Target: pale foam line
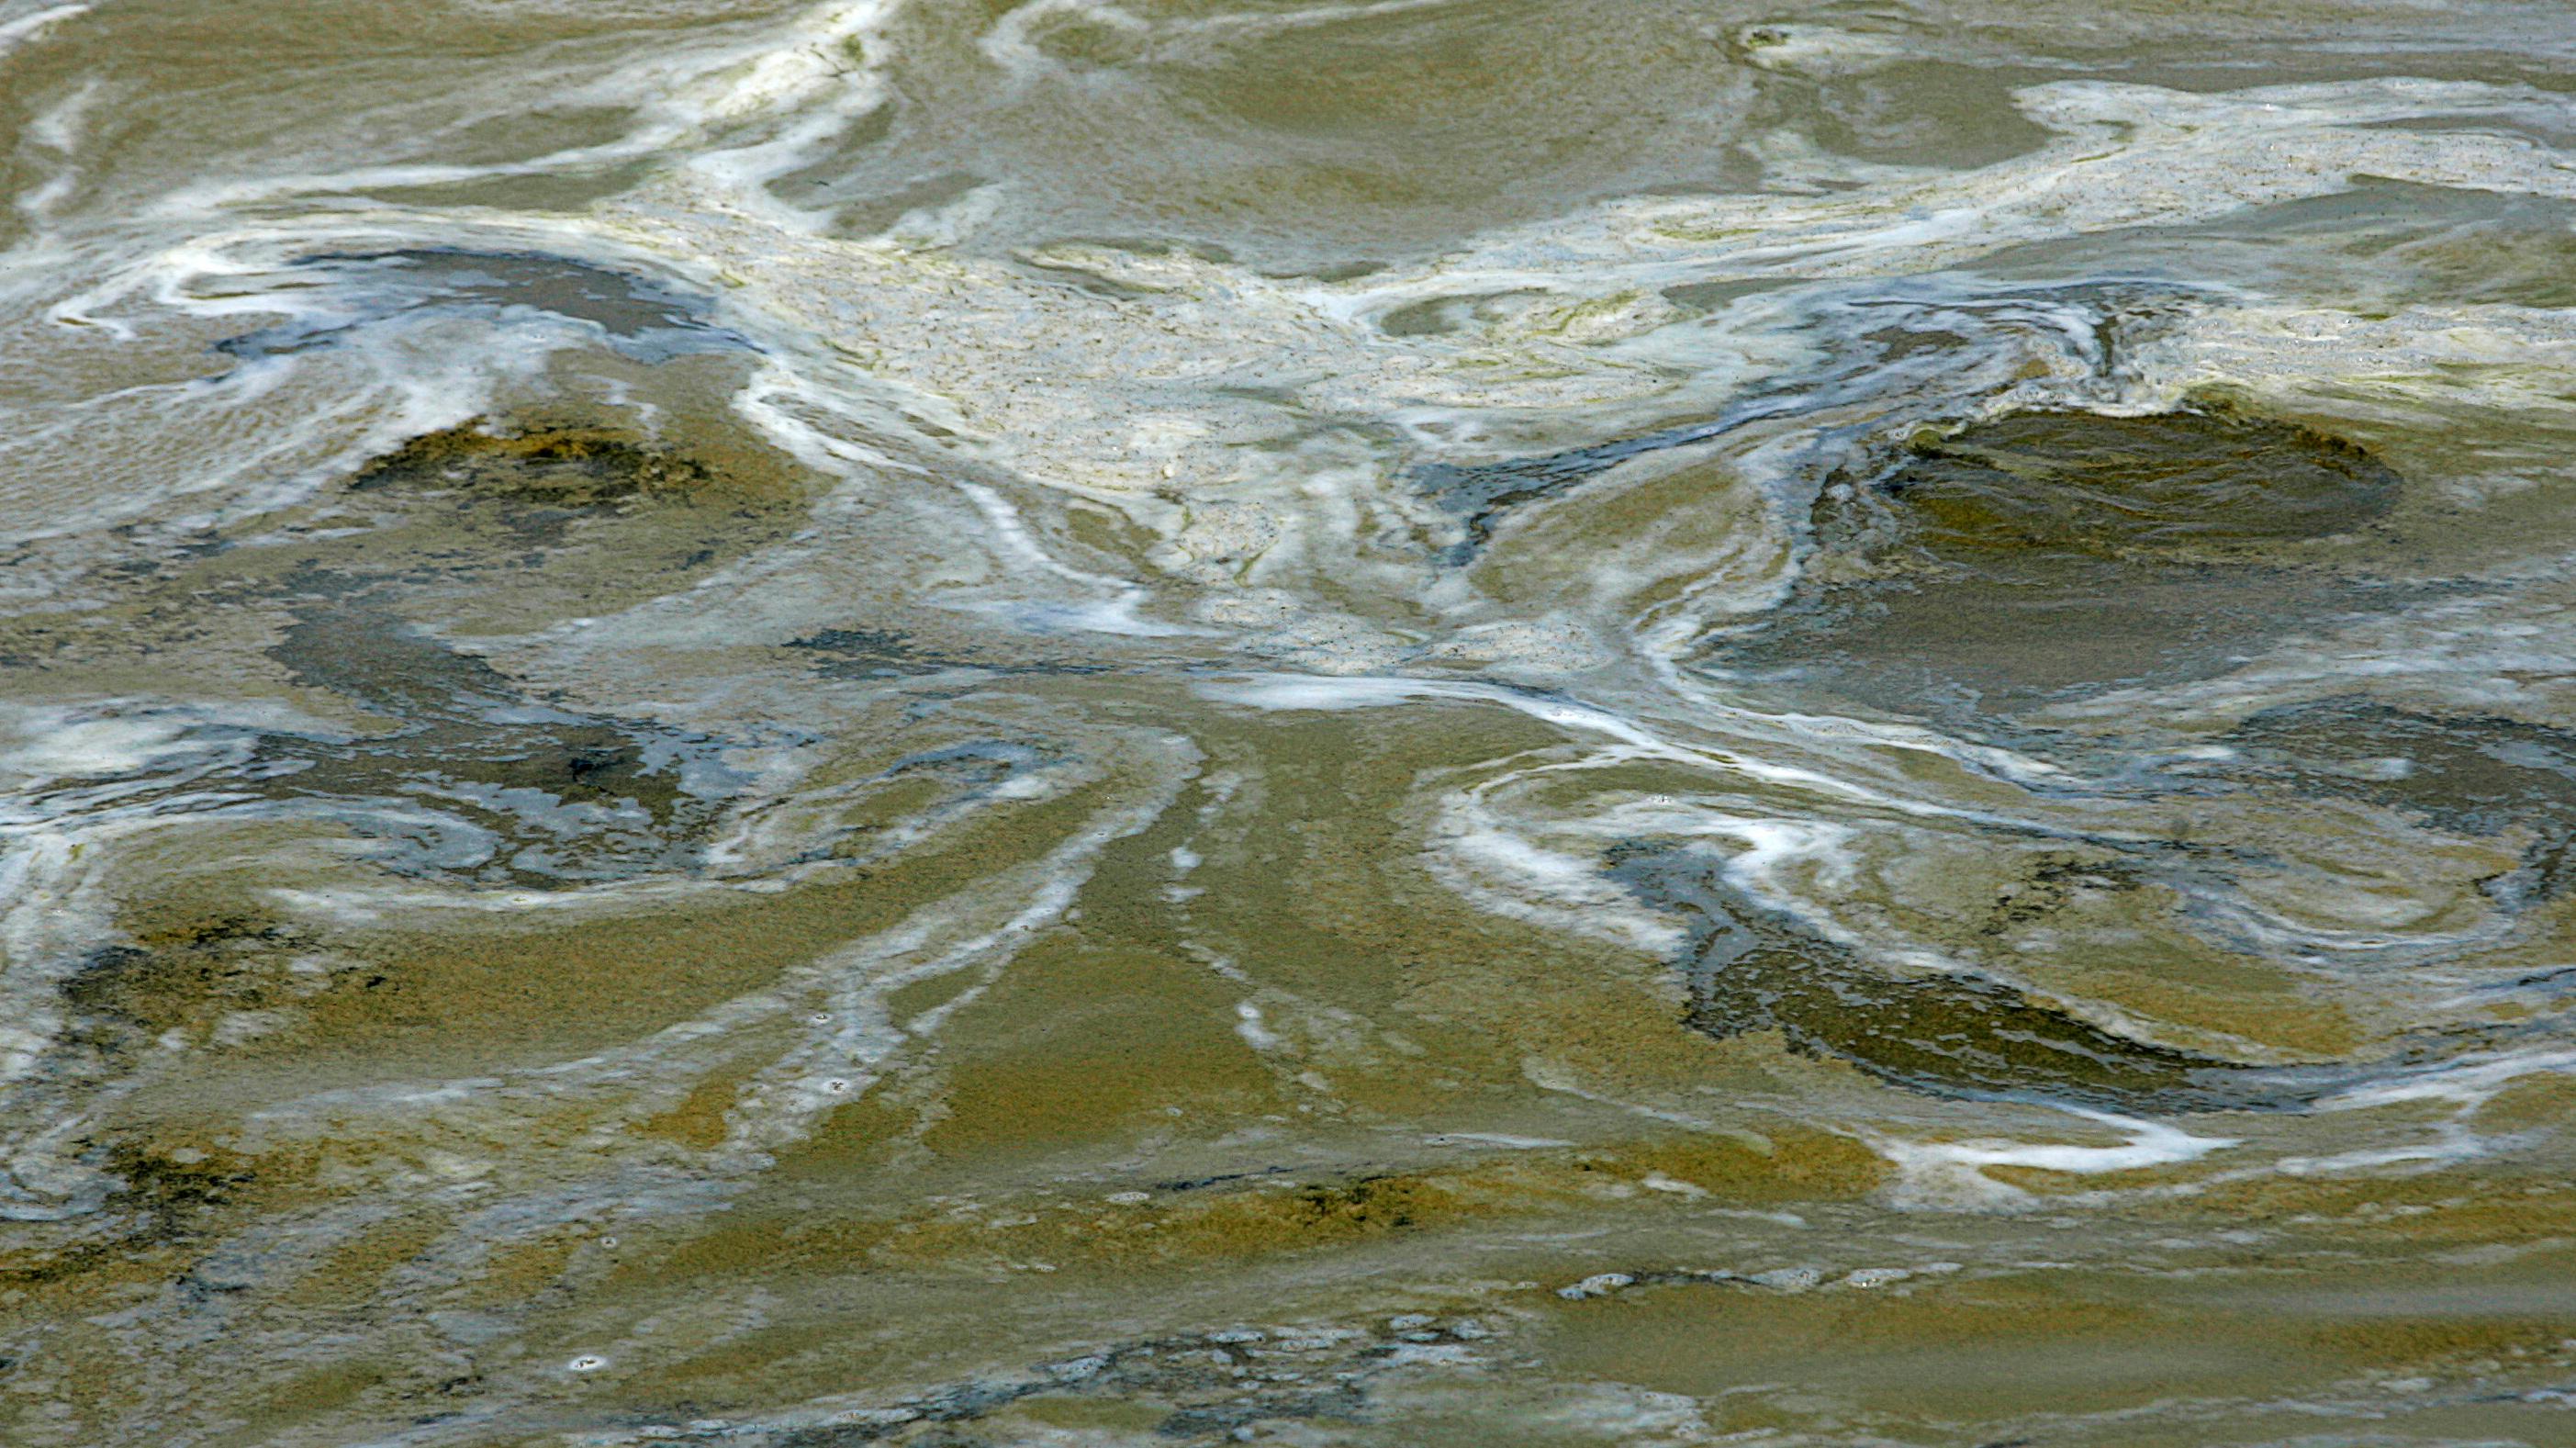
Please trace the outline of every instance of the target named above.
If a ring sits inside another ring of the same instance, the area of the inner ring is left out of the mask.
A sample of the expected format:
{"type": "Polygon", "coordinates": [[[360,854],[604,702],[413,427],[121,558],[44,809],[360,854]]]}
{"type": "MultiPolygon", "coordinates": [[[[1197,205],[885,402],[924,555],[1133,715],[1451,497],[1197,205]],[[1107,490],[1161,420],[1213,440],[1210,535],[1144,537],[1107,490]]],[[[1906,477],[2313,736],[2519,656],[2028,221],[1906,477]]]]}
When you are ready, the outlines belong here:
{"type": "Polygon", "coordinates": [[[1239,12],[1183,20],[1177,23],[1181,29],[1262,31],[1301,28],[1405,12],[1458,7],[1465,0],[1373,0],[1369,3],[1315,6],[1297,10],[1264,13],[1259,11],[1239,12]]]}
{"type": "Polygon", "coordinates": [[[1176,636],[1209,632],[1140,618],[1138,611],[1152,596],[1146,587],[1133,581],[1085,571],[1057,560],[1036,541],[1019,510],[991,486],[961,480],[954,485],[978,507],[1007,552],[1046,573],[1081,586],[1113,592],[1114,599],[1083,605],[1039,606],[1045,617],[1093,631],[1136,636],[1176,636]]]}
{"type": "Polygon", "coordinates": [[[40,37],[43,32],[61,21],[90,12],[94,7],[86,3],[61,4],[5,23],[0,23],[0,58],[4,58],[15,49],[40,37]]]}
{"type": "Polygon", "coordinates": [[[2360,1086],[2319,1101],[2318,1109],[2328,1111],[2367,1109],[2414,1100],[2443,1100],[2470,1107],[2480,1105],[2511,1080],[2536,1073],[2576,1071],[2576,1050],[2540,1050],[2523,1054],[2443,1066],[2403,1079],[2360,1086]]]}
{"type": "MultiPolygon", "coordinates": [[[[812,7],[787,26],[752,42],[707,47],[675,57],[658,55],[573,88],[573,94],[605,104],[644,101],[645,122],[614,141],[566,149],[521,161],[471,165],[418,163],[185,186],[160,197],[148,214],[169,217],[205,215],[285,197],[447,184],[504,176],[538,175],[605,166],[665,152],[715,129],[785,121],[783,129],[759,142],[700,150],[686,163],[693,172],[718,183],[733,203],[776,224],[810,225],[814,215],[766,197],[760,183],[793,168],[881,103],[882,25],[905,0],[870,0],[855,5],[837,1],[812,7]],[[847,44],[860,39],[875,41],[864,66],[851,57],[847,44]],[[821,105],[798,119],[797,110],[821,105]]],[[[67,6],[48,15],[77,13],[87,6],[67,6]]]]}
{"type": "Polygon", "coordinates": [[[1041,20],[1060,14],[1074,15],[1132,34],[1151,30],[1148,22],[1122,8],[1095,0],[1034,0],[1009,11],[978,40],[978,48],[987,59],[1007,72],[1017,83],[1053,66],[1031,38],[1031,32],[1041,20]]]}
{"type": "Polygon", "coordinates": [[[58,159],[54,173],[17,196],[12,204],[31,223],[31,234],[17,249],[22,263],[39,257],[53,259],[63,257],[65,249],[49,229],[50,219],[61,203],[73,193],[81,180],[81,170],[71,161],[86,115],[100,93],[102,84],[92,79],[78,86],[69,96],[39,113],[27,125],[24,136],[36,147],[53,153],[58,159]]]}
{"type": "Polygon", "coordinates": [[[1455,7],[1462,0],[1376,0],[1372,3],[1318,6],[1274,13],[1242,12],[1205,16],[1146,19],[1105,0],[1036,0],[1007,12],[977,43],[985,57],[1020,82],[1052,64],[1031,39],[1031,32],[1040,22],[1054,15],[1075,16],[1130,33],[1210,34],[1232,37],[1266,34],[1407,12],[1455,7]]]}
{"type": "Polygon", "coordinates": [[[2241,1143],[2241,1138],[2200,1137],[2168,1124],[2069,1105],[2056,1108],[2129,1134],[2129,1141],[2117,1147],[1995,1141],[1921,1144],[1911,1149],[1925,1160],[1952,1162],[1964,1166],[2019,1166],[2078,1174],[2130,1171],[2183,1163],[2241,1143]]]}
{"type": "MultiPolygon", "coordinates": [[[[981,996],[999,970],[1073,905],[1108,845],[1149,828],[1178,797],[1183,780],[1173,776],[1152,787],[1147,798],[1100,819],[1036,860],[916,909],[902,923],[831,950],[782,973],[774,983],[631,1041],[574,1059],[488,1075],[320,1093],[263,1109],[255,1118],[267,1130],[302,1130],[334,1107],[389,1112],[409,1102],[486,1103],[505,1112],[557,1108],[566,1099],[648,1090],[609,1109],[621,1121],[668,1105],[654,1068],[821,1004],[806,1030],[743,1089],[733,1106],[725,1153],[763,1152],[800,1138],[820,1116],[861,1096],[878,1078],[883,1062],[908,1039],[935,1031],[942,1018],[981,996]],[[980,966],[988,977],[899,1028],[882,1002],[906,984],[980,966]],[[1014,898],[1018,903],[997,923],[978,923],[976,916],[1014,898]]],[[[1165,749],[1157,758],[1185,763],[1187,754],[1165,749]]]]}
{"type": "Polygon", "coordinates": [[[1907,1141],[1868,1131],[1860,1137],[1898,1168],[1901,1180],[1893,1195],[1901,1204],[2015,1207],[2030,1204],[2031,1194],[1985,1175],[1983,1168],[1997,1166],[2029,1168],[2078,1175],[2137,1171],[2184,1164],[2242,1144],[2242,1139],[2196,1135],[2169,1124],[2061,1103],[2044,1103],[2052,1109],[2111,1128],[2128,1138],[2116,1147],[1987,1138],[1937,1142],[1907,1141]]]}
{"type": "Polygon", "coordinates": [[[1570,1140],[1484,1132],[1447,1132],[1429,1135],[1423,1138],[1425,1144],[1436,1146],[1465,1145],[1489,1146],[1512,1150],[1540,1150],[1569,1148],[1578,1144],[1570,1140]]]}
{"type": "Polygon", "coordinates": [[[1734,772],[1765,784],[1810,790],[1911,813],[1948,816],[1958,813],[1880,792],[1807,769],[1767,763],[1732,751],[1698,748],[1672,743],[1613,713],[1587,705],[1537,697],[1501,686],[1474,682],[1401,677],[1259,674],[1197,685],[1202,698],[1268,710],[1341,710],[1388,707],[1427,700],[1458,700],[1498,704],[1562,729],[1605,735],[1623,748],[1607,756],[1547,768],[1599,768],[1639,758],[1651,758],[1734,772]]]}
{"type": "Polygon", "coordinates": [[[1447,848],[1428,857],[1432,876],[1468,903],[1495,915],[1526,920],[1656,957],[1668,957],[1681,948],[1685,937],[1677,926],[1607,878],[1594,859],[1543,848],[1508,829],[1487,802],[1484,788],[1467,790],[1444,805],[1433,823],[1433,838],[1447,848]]]}

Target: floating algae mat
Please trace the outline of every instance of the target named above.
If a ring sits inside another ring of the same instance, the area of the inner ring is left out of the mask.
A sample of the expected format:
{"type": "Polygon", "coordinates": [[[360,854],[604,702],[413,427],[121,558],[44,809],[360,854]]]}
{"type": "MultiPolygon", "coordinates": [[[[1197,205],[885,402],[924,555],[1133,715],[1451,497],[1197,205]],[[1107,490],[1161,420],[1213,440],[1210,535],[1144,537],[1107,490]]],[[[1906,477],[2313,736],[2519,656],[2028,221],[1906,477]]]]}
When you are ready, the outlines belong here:
{"type": "Polygon", "coordinates": [[[1819,490],[1812,521],[1818,552],[1800,578],[1800,597],[1761,620],[1731,661],[1786,674],[1845,675],[1856,693],[1922,712],[1959,704],[2010,715],[2052,698],[2223,672],[2286,625],[2362,610],[2408,588],[2394,577],[2337,566],[2404,497],[2403,481],[2381,460],[2347,442],[2273,422],[2194,409],[2130,416],[2059,410],[2017,412],[1909,440],[1881,467],[1858,458],[1819,490]]]}
{"type": "Polygon", "coordinates": [[[0,1291],[0,1443],[265,1448],[1775,1445],[2563,1444],[2576,1427],[2576,27],[2549,4],[1831,5],[782,0],[0,5],[0,1291]]]}

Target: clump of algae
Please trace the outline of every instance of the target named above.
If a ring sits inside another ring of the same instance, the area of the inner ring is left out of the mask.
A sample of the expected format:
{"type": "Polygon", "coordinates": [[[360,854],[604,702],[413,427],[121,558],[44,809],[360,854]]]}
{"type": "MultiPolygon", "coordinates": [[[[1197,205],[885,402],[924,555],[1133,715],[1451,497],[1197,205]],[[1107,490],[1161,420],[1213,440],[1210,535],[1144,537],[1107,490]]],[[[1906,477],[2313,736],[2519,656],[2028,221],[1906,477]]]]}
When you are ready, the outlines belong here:
{"type": "Polygon", "coordinates": [[[2320,537],[2358,527],[2393,505],[2401,480],[2384,464],[2355,444],[2298,426],[2216,409],[2189,409],[2136,417],[2050,409],[2013,413],[1948,434],[1918,437],[1880,488],[1916,519],[1924,542],[1940,553],[1998,549],[2058,551],[2107,556],[2199,546],[2252,545],[2320,537]]]}
{"type": "Polygon", "coordinates": [[[413,438],[361,468],[349,485],[359,491],[399,489],[457,491],[471,496],[568,509],[592,509],[642,502],[733,502],[776,491],[770,480],[750,478],[620,426],[539,417],[510,424],[481,418],[413,438]]]}

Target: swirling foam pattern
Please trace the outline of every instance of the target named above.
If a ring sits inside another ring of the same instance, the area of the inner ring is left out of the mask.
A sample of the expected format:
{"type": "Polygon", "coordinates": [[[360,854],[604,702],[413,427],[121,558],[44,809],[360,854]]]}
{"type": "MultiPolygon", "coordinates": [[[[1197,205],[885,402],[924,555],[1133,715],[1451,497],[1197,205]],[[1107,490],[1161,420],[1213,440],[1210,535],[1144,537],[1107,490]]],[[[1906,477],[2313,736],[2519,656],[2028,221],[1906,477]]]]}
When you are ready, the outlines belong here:
{"type": "Polygon", "coordinates": [[[2555,0],[1746,4],[1543,0],[440,1],[0,4],[0,1437],[15,1445],[283,1445],[2562,1443],[2576,1390],[2576,224],[2576,25],[2555,0]]]}

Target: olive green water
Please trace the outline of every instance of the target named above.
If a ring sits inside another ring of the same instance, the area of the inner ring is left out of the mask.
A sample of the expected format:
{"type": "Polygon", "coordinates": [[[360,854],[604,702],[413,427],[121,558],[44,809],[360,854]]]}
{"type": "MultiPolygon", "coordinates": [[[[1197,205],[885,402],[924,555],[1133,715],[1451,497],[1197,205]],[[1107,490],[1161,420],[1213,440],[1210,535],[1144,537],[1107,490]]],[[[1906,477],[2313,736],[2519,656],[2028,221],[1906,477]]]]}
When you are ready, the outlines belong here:
{"type": "Polygon", "coordinates": [[[599,1445],[2560,1444],[2576,1429],[2576,20],[2559,4],[1727,4],[454,1],[420,5],[0,4],[0,1441],[13,1445],[599,1445]]]}

